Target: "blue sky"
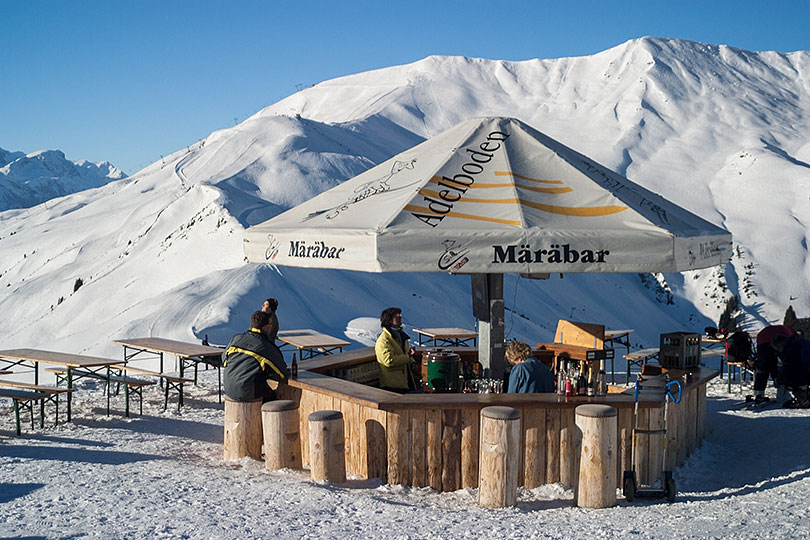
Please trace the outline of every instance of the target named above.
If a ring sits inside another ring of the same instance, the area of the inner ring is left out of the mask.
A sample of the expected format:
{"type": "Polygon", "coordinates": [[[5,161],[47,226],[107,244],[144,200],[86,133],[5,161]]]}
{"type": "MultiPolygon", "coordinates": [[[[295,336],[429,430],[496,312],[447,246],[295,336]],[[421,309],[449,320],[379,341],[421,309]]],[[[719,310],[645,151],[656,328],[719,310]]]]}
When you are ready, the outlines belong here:
{"type": "Polygon", "coordinates": [[[589,55],[641,36],[674,37],[753,50],[810,51],[810,1],[656,1],[500,1],[490,0],[270,1],[90,0],[74,1],[0,0],[0,148],[28,152],[43,149],[61,149],[71,160],[110,161],[130,174],[218,129],[229,127],[302,87],[339,76],[411,62],[433,54],[513,60],[589,55]]]}

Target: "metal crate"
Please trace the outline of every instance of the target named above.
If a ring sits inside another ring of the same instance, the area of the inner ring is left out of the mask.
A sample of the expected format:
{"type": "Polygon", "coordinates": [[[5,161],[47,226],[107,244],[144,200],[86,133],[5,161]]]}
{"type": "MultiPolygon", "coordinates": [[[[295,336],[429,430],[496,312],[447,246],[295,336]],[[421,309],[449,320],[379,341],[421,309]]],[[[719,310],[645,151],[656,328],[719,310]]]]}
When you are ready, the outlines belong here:
{"type": "Polygon", "coordinates": [[[674,332],[672,333],[665,333],[660,335],[659,363],[663,368],[688,370],[699,366],[701,359],[701,338],[700,334],[683,332],[674,332]]]}

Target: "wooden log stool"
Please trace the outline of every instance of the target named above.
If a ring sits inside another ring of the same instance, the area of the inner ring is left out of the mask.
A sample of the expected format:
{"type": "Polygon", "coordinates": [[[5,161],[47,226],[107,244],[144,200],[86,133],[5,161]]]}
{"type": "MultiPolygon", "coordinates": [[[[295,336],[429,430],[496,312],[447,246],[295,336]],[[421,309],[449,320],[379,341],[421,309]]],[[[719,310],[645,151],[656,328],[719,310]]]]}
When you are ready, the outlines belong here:
{"type": "Polygon", "coordinates": [[[291,400],[277,400],[262,404],[261,410],[265,449],[265,462],[267,470],[276,470],[284,468],[302,469],[302,461],[299,431],[298,404],[291,400]]]}
{"type": "Polygon", "coordinates": [[[247,456],[261,461],[262,433],[262,417],[261,413],[262,399],[245,402],[232,400],[226,397],[225,402],[224,435],[224,445],[223,460],[237,459],[247,456]]]}
{"type": "Polygon", "coordinates": [[[344,427],[342,412],[330,410],[314,411],[308,416],[309,424],[309,443],[311,479],[315,481],[324,481],[334,483],[346,483],[344,427]]]}
{"type": "Polygon", "coordinates": [[[616,502],[617,476],[617,458],[616,454],[617,442],[617,410],[609,405],[587,404],[576,407],[576,425],[582,433],[576,505],[587,508],[603,508],[615,506],[616,502]]]}
{"type": "Polygon", "coordinates": [[[480,420],[479,482],[478,505],[489,508],[500,508],[515,505],[517,498],[518,477],[520,462],[520,412],[514,408],[502,406],[490,406],[482,409],[480,420]]]}

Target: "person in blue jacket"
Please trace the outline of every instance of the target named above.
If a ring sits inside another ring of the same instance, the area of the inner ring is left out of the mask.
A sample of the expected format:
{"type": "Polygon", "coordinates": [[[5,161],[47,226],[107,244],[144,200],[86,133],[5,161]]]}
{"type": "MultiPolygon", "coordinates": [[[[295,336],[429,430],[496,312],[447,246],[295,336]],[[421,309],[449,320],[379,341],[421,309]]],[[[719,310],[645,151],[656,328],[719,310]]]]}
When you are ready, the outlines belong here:
{"type": "Polygon", "coordinates": [[[790,390],[794,398],[784,403],[783,408],[810,408],[810,341],[796,336],[775,335],[771,340],[771,345],[777,352],[781,360],[779,371],[780,377],[785,386],[790,390]]]}
{"type": "Polygon", "coordinates": [[[507,347],[505,354],[507,360],[513,367],[509,376],[508,393],[547,393],[554,392],[554,377],[551,370],[533,356],[531,348],[527,343],[519,341],[511,341],[507,347]]]}

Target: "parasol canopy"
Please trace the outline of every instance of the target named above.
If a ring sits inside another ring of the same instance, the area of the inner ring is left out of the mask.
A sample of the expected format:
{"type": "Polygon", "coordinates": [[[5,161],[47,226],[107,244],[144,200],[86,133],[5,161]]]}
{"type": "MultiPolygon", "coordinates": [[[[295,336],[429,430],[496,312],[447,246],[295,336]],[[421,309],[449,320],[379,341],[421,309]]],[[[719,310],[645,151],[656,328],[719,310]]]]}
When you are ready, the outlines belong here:
{"type": "Polygon", "coordinates": [[[245,254],[250,262],[293,266],[381,272],[448,272],[469,274],[623,272],[678,272],[723,264],[731,258],[732,234],[631,181],[514,118],[491,117],[468,120],[267,221],[247,229],[244,239],[245,254]]]}

